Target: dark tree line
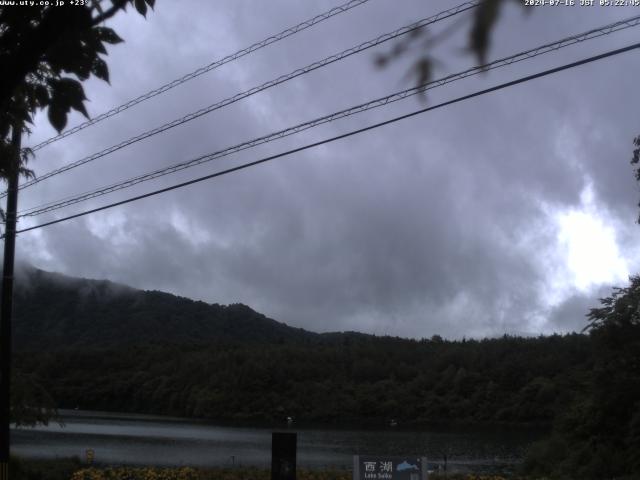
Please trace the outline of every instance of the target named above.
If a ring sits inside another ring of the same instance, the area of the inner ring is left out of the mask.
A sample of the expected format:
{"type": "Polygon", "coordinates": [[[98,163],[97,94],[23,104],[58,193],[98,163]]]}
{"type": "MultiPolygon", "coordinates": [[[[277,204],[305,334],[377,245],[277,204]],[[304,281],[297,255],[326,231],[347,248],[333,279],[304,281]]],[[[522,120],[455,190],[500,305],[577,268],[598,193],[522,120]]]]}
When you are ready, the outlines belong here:
{"type": "Polygon", "coordinates": [[[587,389],[557,415],[552,437],[548,440],[534,446],[527,462],[527,468],[532,472],[571,478],[640,478],[640,276],[633,276],[628,287],[615,289],[612,295],[601,300],[602,307],[590,309],[590,337],[593,348],[593,368],[586,373],[587,389]]]}
{"type": "Polygon", "coordinates": [[[144,292],[104,282],[75,279],[31,269],[21,277],[16,294],[16,376],[24,387],[15,405],[29,406],[35,400],[49,410],[16,410],[27,424],[44,419],[56,407],[162,414],[239,422],[282,422],[291,415],[300,423],[386,425],[394,418],[403,426],[501,424],[553,427],[548,440],[533,446],[525,466],[530,472],[572,478],[597,478],[638,474],[640,443],[640,277],[632,277],[630,287],[619,289],[590,312],[588,333],[534,338],[505,337],[481,340],[446,341],[441,338],[414,340],[349,333],[318,334],[289,327],[241,305],[211,305],[159,292],[144,292]]]}
{"type": "Polygon", "coordinates": [[[347,335],[313,342],[196,344],[161,344],[121,348],[60,350],[47,353],[22,352],[16,360],[23,370],[37,377],[56,400],[59,407],[152,413],[226,420],[280,421],[290,415],[302,422],[386,424],[393,417],[404,425],[413,424],[461,423],[549,425],[564,407],[586,389],[586,376],[592,365],[592,341],[585,335],[554,336],[528,339],[508,337],[493,340],[451,342],[436,340],[413,341],[386,337],[353,338],[347,335]]]}

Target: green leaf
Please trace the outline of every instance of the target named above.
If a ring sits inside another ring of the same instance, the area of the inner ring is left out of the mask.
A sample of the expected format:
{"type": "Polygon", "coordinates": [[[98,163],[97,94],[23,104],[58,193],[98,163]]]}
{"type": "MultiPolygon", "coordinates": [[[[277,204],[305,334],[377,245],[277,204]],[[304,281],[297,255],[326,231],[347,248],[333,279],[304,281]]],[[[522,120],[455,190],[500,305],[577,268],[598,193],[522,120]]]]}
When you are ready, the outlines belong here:
{"type": "MultiPolygon", "coordinates": [[[[4,138],[8,137],[10,130],[10,126],[9,122],[0,122],[0,139],[4,139],[4,138]]],[[[2,141],[0,141],[0,156],[1,154],[2,141]]]]}
{"type": "Polygon", "coordinates": [[[49,103],[50,97],[48,89],[43,85],[35,85],[34,88],[34,95],[40,107],[44,107],[49,103]]]}
{"type": "Polygon", "coordinates": [[[380,53],[378,53],[374,58],[375,63],[378,68],[382,68],[386,67],[389,62],[389,58],[386,54],[380,53]]]}
{"type": "Polygon", "coordinates": [[[491,31],[499,17],[502,4],[502,0],[483,0],[476,9],[474,13],[474,21],[469,40],[471,49],[476,55],[480,63],[484,65],[490,44],[491,31]]]}
{"type": "Polygon", "coordinates": [[[146,17],[147,7],[145,0],[134,0],[134,5],[136,9],[141,15],[146,17]]]}
{"type": "Polygon", "coordinates": [[[66,125],[67,121],[67,111],[59,105],[55,104],[50,104],[48,111],[48,117],[51,124],[59,133],[63,130],[66,125]]]}
{"type": "Polygon", "coordinates": [[[86,117],[88,118],[88,114],[83,103],[86,98],[84,94],[84,91],[80,82],[70,78],[63,78],[59,80],[50,80],[49,83],[53,89],[52,100],[52,105],[56,105],[68,112],[70,108],[80,112],[86,117]]]}
{"type": "Polygon", "coordinates": [[[75,38],[64,42],[60,42],[56,47],[49,50],[45,59],[56,72],[64,71],[75,74],[82,80],[86,80],[90,76],[93,59],[98,56],[93,46],[83,38],[75,38]]]}
{"type": "Polygon", "coordinates": [[[80,80],[84,81],[88,79],[92,72],[92,65],[93,61],[91,57],[87,55],[80,55],[74,58],[75,62],[69,66],[71,68],[65,68],[65,71],[76,74],[80,80]]]}
{"type": "Polygon", "coordinates": [[[106,27],[96,27],[95,30],[97,37],[103,42],[110,44],[117,44],[123,42],[123,39],[117,35],[113,29],[106,27]]]}
{"type": "Polygon", "coordinates": [[[99,58],[95,58],[93,63],[91,71],[97,77],[109,83],[110,83],[109,78],[109,72],[108,67],[105,61],[99,58]]]}
{"type": "Polygon", "coordinates": [[[425,85],[431,80],[432,76],[432,61],[428,58],[424,57],[417,62],[414,68],[415,68],[418,82],[416,83],[419,85],[425,85]]]}
{"type": "Polygon", "coordinates": [[[107,55],[107,51],[97,33],[93,28],[87,35],[84,39],[88,47],[92,49],[96,52],[107,55]]]}

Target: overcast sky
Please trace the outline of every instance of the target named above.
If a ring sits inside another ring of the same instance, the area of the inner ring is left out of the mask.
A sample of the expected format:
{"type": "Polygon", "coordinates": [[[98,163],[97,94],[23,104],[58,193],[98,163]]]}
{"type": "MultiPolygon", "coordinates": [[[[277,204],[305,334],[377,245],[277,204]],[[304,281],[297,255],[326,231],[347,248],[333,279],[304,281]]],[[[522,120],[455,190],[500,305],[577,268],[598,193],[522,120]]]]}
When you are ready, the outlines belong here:
{"type": "MultiPolygon", "coordinates": [[[[350,330],[421,338],[437,334],[451,338],[578,331],[585,326],[585,313],[614,285],[622,285],[640,268],[639,227],[635,223],[639,194],[630,163],[633,136],[640,134],[637,80],[640,76],[640,52],[635,51],[448,107],[250,169],[117,208],[19,235],[18,258],[44,269],[81,277],[107,279],[147,290],[162,290],[207,302],[244,303],[276,320],[315,331],[350,330]]],[[[214,151],[408,87],[416,81],[406,71],[424,50],[414,50],[381,71],[374,63],[375,52],[388,52],[393,42],[296,79],[25,190],[20,193],[20,210],[214,151]]],[[[127,42],[109,49],[110,83],[87,81],[88,110],[93,116],[341,3],[336,0],[216,0],[159,1],[146,20],[129,10],[110,24],[127,42]]],[[[458,4],[448,0],[371,0],[366,4],[202,76],[119,115],[38,151],[31,165],[40,174],[349,47],[458,4]]],[[[425,100],[415,97],[85,203],[20,222],[20,227],[30,226],[316,141],[518,77],[633,43],[639,38],[637,27],[430,91],[425,100]]],[[[535,7],[526,11],[510,1],[494,34],[490,60],[640,13],[635,7],[535,7]]],[[[476,60],[465,51],[470,20],[460,22],[456,33],[429,50],[438,77],[472,66],[476,60]]],[[[25,144],[31,146],[55,134],[42,115],[25,144]]],[[[443,21],[431,30],[432,35],[451,24],[443,21]]],[[[70,127],[83,120],[74,114],[70,127]]]]}

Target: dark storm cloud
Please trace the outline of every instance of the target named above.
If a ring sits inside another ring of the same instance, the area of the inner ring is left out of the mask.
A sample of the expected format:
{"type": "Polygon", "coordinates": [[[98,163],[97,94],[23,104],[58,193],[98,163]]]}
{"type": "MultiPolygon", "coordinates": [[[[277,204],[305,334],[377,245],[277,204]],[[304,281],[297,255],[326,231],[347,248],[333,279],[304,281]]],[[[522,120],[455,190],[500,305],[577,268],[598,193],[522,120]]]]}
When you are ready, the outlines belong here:
{"type": "MultiPolygon", "coordinates": [[[[422,337],[438,333],[451,337],[563,331],[583,328],[586,305],[593,306],[594,294],[578,295],[569,284],[565,299],[553,307],[545,297],[550,278],[558,271],[565,282],[572,282],[556,252],[558,228],[551,213],[579,207],[582,190],[591,183],[600,209],[617,226],[620,245],[630,248],[635,238],[630,221],[637,195],[628,163],[630,141],[638,127],[631,104],[638,64],[628,57],[506,90],[285,159],[108,212],[21,236],[19,255],[39,266],[74,275],[105,278],[147,289],[162,289],[212,302],[243,302],[281,321],[315,330],[353,330],[422,337]]],[[[405,72],[414,57],[402,59],[385,70],[375,69],[370,52],[273,89],[34,188],[20,200],[24,206],[85,190],[253,138],[408,86],[405,72]]],[[[98,112],[334,5],[333,1],[309,4],[282,1],[259,7],[244,2],[196,3],[191,11],[161,2],[146,22],[132,15],[118,19],[116,26],[128,43],[111,53],[113,88],[91,83],[92,112],[98,112]]],[[[162,97],[41,151],[34,164],[42,172],[380,34],[455,4],[448,2],[394,4],[376,1],[180,87],[162,97]]],[[[496,33],[493,55],[500,56],[612,21],[614,11],[525,17],[519,9],[508,9],[496,33]]],[[[426,101],[432,103],[623,44],[625,38],[574,47],[550,57],[487,74],[429,93],[426,101]]],[[[220,162],[220,166],[248,161],[421,107],[416,99],[252,150],[220,162]]],[[[435,53],[440,74],[466,67],[473,58],[459,53],[466,40],[463,31],[435,53]]],[[[213,171],[207,165],[113,196],[113,200],[213,171]]],[[[38,128],[33,142],[52,134],[46,127],[38,128]]],[[[631,250],[627,261],[638,266],[631,250]]]]}

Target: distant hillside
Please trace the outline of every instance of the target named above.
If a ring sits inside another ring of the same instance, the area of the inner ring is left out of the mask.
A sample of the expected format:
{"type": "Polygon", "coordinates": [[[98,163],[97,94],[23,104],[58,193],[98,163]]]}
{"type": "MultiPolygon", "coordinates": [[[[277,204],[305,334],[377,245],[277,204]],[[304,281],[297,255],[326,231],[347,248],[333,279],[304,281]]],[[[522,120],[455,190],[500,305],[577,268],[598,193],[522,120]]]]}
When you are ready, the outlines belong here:
{"type": "Polygon", "coordinates": [[[403,424],[460,423],[501,423],[548,425],[570,402],[584,394],[586,382],[593,363],[590,337],[577,335],[525,338],[509,337],[481,340],[445,341],[436,336],[430,340],[415,340],[369,335],[354,332],[319,334],[291,327],[268,318],[243,305],[211,305],[155,291],[142,291],[105,281],[78,279],[30,268],[18,278],[15,301],[15,368],[49,392],[58,407],[164,414],[241,421],[273,421],[292,415],[302,422],[387,424],[391,417],[403,424]]]}
{"type": "Polygon", "coordinates": [[[417,340],[369,335],[354,332],[319,334],[291,327],[268,318],[243,305],[211,305],[155,291],[142,291],[109,282],[74,278],[30,268],[18,276],[15,299],[15,344],[13,393],[19,412],[30,411],[29,405],[194,417],[235,422],[283,422],[293,416],[298,424],[366,424],[378,427],[388,426],[393,418],[401,427],[435,425],[511,425],[547,427],[555,423],[554,437],[533,447],[526,463],[528,471],[545,476],[552,470],[580,473],[575,478],[621,478],[637,462],[640,443],[640,326],[635,315],[639,282],[611,307],[610,319],[588,335],[574,334],[530,338],[508,337],[478,340],[446,341],[439,337],[417,340]]]}
{"type": "Polygon", "coordinates": [[[242,304],[227,305],[210,304],[156,291],[142,291],[108,281],[74,278],[33,268],[22,268],[17,275],[14,305],[14,341],[17,350],[36,350],[97,348],[156,343],[264,342],[269,343],[311,340],[319,335],[301,329],[290,327],[267,317],[242,304]]]}

